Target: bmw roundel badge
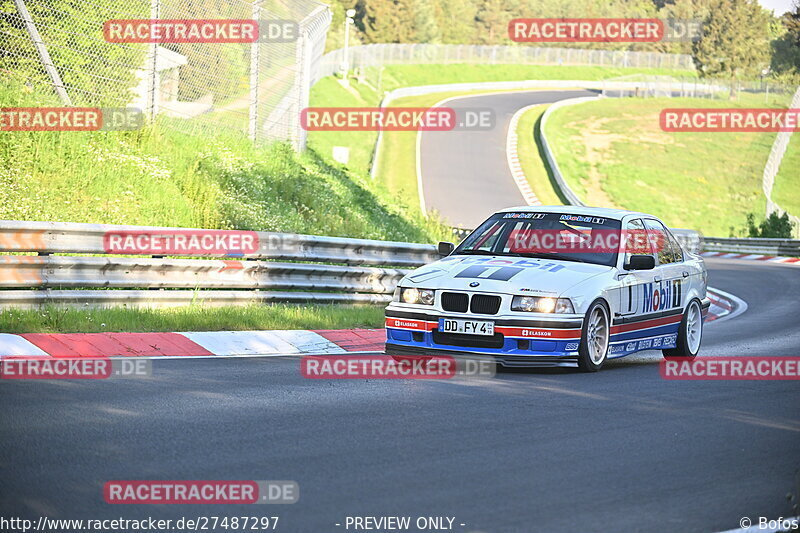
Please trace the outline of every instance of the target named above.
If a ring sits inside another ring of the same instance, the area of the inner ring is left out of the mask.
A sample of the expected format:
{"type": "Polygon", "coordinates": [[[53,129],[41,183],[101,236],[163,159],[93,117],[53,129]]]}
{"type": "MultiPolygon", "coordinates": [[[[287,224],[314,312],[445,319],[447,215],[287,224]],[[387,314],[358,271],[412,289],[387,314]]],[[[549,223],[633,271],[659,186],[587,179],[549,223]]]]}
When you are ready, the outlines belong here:
{"type": "Polygon", "coordinates": [[[471,287],[477,287],[481,284],[478,282],[472,282],[468,285],[471,287]]]}

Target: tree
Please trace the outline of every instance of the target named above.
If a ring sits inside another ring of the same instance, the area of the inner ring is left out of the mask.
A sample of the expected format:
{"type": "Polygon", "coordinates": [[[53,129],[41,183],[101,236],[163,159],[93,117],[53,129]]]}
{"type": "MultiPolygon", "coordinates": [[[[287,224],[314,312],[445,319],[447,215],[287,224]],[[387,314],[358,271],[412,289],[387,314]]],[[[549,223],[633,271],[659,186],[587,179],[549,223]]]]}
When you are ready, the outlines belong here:
{"type": "Polygon", "coordinates": [[[773,71],[780,74],[785,73],[800,75],[800,0],[797,0],[792,11],[785,13],[780,19],[782,30],[782,34],[772,43],[773,53],[771,68],[773,71]]]}
{"type": "Polygon", "coordinates": [[[478,7],[475,19],[478,32],[476,41],[482,44],[501,44],[509,41],[508,36],[508,23],[518,12],[519,4],[517,0],[479,0],[478,7]]]}
{"type": "Polygon", "coordinates": [[[704,23],[703,36],[694,46],[694,58],[700,72],[706,76],[724,77],[731,81],[758,76],[769,63],[769,31],[770,15],[758,5],[755,0],[716,0],[711,5],[709,14],[704,23]]]}
{"type": "Polygon", "coordinates": [[[469,0],[440,0],[434,4],[436,20],[441,33],[441,42],[448,44],[464,44],[473,42],[472,37],[474,32],[475,18],[477,12],[477,8],[474,1],[469,0]]]}
{"type": "Polygon", "coordinates": [[[376,43],[402,43],[413,42],[414,33],[411,21],[413,13],[412,6],[412,0],[362,0],[361,4],[364,8],[365,15],[363,19],[364,31],[367,42],[376,43]]]}
{"type": "Polygon", "coordinates": [[[414,42],[421,43],[438,43],[441,39],[441,32],[437,23],[434,6],[427,0],[413,0],[413,12],[414,42]]]}

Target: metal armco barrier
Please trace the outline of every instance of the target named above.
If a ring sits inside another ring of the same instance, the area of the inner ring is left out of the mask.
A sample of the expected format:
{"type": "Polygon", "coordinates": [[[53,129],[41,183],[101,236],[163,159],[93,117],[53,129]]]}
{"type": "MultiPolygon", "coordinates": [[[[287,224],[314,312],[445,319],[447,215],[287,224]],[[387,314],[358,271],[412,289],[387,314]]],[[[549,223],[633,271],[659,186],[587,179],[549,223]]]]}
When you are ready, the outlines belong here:
{"type": "Polygon", "coordinates": [[[254,231],[259,243],[248,253],[172,253],[151,256],[152,250],[134,256],[129,250],[109,254],[107,234],[144,233],[151,235],[172,235],[183,232],[204,232],[197,229],[41,222],[0,221],[0,251],[16,255],[0,255],[0,288],[13,290],[0,290],[0,307],[35,307],[46,303],[87,306],[173,306],[201,302],[206,305],[224,305],[259,302],[384,303],[389,300],[396,284],[408,271],[401,268],[421,266],[438,258],[435,246],[420,244],[254,231]],[[63,256],[54,254],[89,254],[102,256],[63,256]],[[194,256],[198,258],[177,258],[173,256],[194,256]]]}
{"type": "Polygon", "coordinates": [[[728,252],[748,254],[756,254],[777,256],[800,257],[800,240],[790,239],[746,238],[716,238],[704,237],[703,250],[714,252],[728,252]]]}
{"type": "MultiPolygon", "coordinates": [[[[248,259],[272,259],[290,261],[306,261],[385,266],[418,266],[439,258],[434,246],[423,244],[266,232],[254,232],[258,235],[259,247],[257,253],[240,255],[248,259]]],[[[178,228],[48,222],[0,221],[0,252],[35,252],[41,254],[64,253],[107,254],[103,237],[109,232],[149,232],[154,234],[187,231],[204,231],[187,228],[178,228]]]]}

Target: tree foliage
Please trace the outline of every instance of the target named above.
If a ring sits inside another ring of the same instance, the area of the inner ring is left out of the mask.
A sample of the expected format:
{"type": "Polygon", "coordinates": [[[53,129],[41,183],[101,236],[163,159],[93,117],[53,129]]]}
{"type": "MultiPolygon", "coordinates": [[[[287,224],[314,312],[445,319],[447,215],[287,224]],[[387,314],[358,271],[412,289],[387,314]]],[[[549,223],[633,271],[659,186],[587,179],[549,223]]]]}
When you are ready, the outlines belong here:
{"type": "Polygon", "coordinates": [[[705,19],[703,35],[694,48],[694,58],[700,72],[707,76],[735,79],[752,78],[757,77],[769,65],[770,57],[769,32],[770,15],[754,0],[717,0],[710,5],[710,12],[705,19]]]}
{"type": "Polygon", "coordinates": [[[776,212],[772,212],[767,218],[756,224],[754,214],[747,214],[748,237],[757,238],[792,238],[792,223],[787,213],[780,215],[776,212]]]}

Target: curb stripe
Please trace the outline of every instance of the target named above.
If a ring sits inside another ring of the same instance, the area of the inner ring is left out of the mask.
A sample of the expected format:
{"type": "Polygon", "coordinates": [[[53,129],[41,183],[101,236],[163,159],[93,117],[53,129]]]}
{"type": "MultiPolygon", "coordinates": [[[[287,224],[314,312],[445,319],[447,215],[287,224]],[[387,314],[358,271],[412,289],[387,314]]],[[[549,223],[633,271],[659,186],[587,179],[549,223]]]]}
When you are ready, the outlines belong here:
{"type": "Polygon", "coordinates": [[[213,354],[179,333],[161,332],[157,333],[125,333],[21,334],[22,337],[53,357],[97,357],[120,356],[165,356],[178,355],[185,356],[213,354]]]}
{"type": "Polygon", "coordinates": [[[516,131],[522,114],[529,109],[543,104],[534,104],[520,109],[513,115],[509,123],[506,144],[506,150],[507,162],[513,178],[523,198],[528,205],[542,205],[542,203],[538,198],[531,188],[522,169],[519,159],[518,152],[518,136],[516,131]]]}
{"type": "Polygon", "coordinates": [[[800,258],[794,257],[773,256],[758,254],[743,254],[720,252],[701,252],[700,255],[704,257],[711,257],[723,259],[730,259],[753,260],[765,262],[787,264],[800,266],[800,258]]]}
{"type": "Polygon", "coordinates": [[[315,330],[315,332],[344,350],[348,352],[363,351],[383,351],[386,338],[386,334],[385,329],[364,329],[360,330],[315,330]]]}

